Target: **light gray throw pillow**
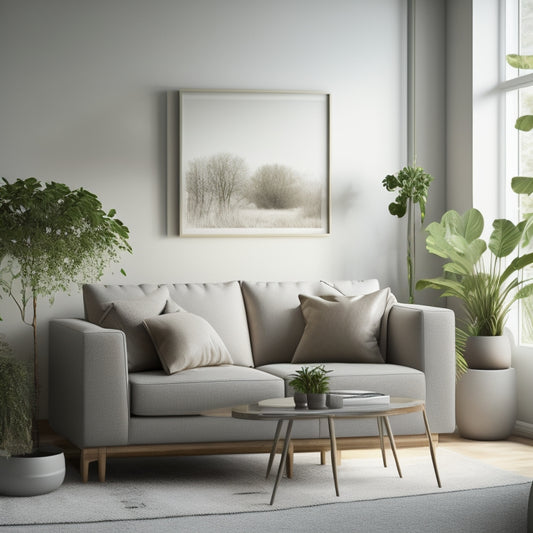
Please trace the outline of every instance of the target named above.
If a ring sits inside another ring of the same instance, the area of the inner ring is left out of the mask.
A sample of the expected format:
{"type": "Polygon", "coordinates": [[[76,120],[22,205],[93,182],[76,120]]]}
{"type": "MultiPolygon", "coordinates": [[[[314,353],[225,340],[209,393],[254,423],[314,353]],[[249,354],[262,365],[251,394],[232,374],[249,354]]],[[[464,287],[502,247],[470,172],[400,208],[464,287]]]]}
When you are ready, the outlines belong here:
{"type": "Polygon", "coordinates": [[[292,363],[335,362],[368,363],[384,363],[379,347],[380,326],[390,294],[390,289],[386,288],[366,295],[351,297],[338,295],[334,296],[319,297],[300,295],[301,309],[306,325],[302,336],[293,356],[292,363]]]}
{"type": "Polygon", "coordinates": [[[163,313],[169,299],[169,293],[168,288],[162,287],[141,298],[122,300],[110,302],[99,321],[99,325],[106,328],[119,329],[125,332],[127,345],[128,367],[129,371],[136,371],[160,369],[161,365],[153,344],[143,325],[143,320],[163,313]]]}
{"type": "Polygon", "coordinates": [[[145,319],[144,324],[155,346],[162,365],[167,374],[171,374],[191,368],[206,366],[215,366],[225,364],[233,364],[231,356],[223,341],[215,330],[206,320],[200,316],[183,311],[145,319]]]}

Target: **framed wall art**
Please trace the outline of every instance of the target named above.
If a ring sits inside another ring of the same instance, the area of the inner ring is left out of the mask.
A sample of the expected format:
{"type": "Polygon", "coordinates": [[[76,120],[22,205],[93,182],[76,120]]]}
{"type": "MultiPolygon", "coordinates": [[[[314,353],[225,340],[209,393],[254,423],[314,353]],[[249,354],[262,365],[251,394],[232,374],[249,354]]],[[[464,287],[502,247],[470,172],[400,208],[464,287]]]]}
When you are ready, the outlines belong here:
{"type": "Polygon", "coordinates": [[[315,92],[220,90],[181,90],[168,94],[168,201],[169,231],[185,236],[327,235],[330,230],[329,138],[330,97],[327,93],[315,92]]]}

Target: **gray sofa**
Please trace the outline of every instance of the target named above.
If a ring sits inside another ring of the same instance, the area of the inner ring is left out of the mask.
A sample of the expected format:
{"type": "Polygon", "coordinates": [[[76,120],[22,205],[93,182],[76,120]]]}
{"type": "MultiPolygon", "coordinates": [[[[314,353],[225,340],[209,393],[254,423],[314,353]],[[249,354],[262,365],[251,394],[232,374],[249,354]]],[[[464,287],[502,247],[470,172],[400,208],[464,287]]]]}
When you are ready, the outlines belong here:
{"type": "MultiPolygon", "coordinates": [[[[304,364],[325,363],[330,370],[330,388],[376,390],[395,396],[424,398],[432,433],[448,433],[455,429],[455,386],[454,313],[448,309],[397,303],[388,290],[380,290],[377,280],[358,281],[185,283],[162,285],[84,285],[85,319],[53,319],[50,324],[49,381],[49,420],[51,427],[81,450],[82,480],[88,480],[89,463],[98,461],[99,480],[104,481],[107,456],[268,452],[276,422],[253,421],[205,415],[205,411],[293,394],[288,377],[304,364]],[[163,358],[174,355],[177,344],[198,353],[198,344],[208,344],[216,359],[195,364],[179,355],[170,362],[163,358]],[[344,335],[342,327],[354,331],[355,343],[364,342],[356,355],[336,353],[336,341],[344,335]],[[345,304],[355,327],[334,314],[345,304]],[[301,351],[304,335],[312,353],[301,351]],[[297,363],[292,360],[298,350],[297,363]]],[[[329,445],[327,425],[323,420],[303,420],[294,425],[292,451],[325,450],[329,445]]],[[[356,447],[361,438],[378,435],[375,420],[347,420],[336,423],[339,450],[356,447]]],[[[410,414],[394,417],[391,421],[395,435],[424,434],[422,417],[410,414]]]]}

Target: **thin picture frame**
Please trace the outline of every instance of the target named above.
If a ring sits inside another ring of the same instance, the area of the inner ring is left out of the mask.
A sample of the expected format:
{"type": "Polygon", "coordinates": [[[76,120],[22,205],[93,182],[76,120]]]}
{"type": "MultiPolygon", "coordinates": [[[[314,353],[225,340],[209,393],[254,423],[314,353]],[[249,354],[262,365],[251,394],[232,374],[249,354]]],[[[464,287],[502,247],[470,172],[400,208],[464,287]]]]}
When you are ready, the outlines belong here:
{"type": "Polygon", "coordinates": [[[187,237],[244,236],[319,236],[330,234],[330,94],[323,92],[307,91],[216,90],[186,89],[167,93],[167,211],[169,232],[187,237]]]}

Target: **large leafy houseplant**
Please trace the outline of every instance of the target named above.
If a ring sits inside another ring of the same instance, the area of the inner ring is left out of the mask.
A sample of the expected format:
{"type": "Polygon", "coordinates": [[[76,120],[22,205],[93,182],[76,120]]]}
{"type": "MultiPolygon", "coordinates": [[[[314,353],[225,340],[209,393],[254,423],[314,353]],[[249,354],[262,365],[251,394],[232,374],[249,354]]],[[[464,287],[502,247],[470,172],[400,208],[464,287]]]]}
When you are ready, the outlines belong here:
{"type": "Polygon", "coordinates": [[[434,178],[420,167],[412,166],[406,166],[395,175],[387,175],[382,182],[383,186],[390,192],[397,191],[397,195],[394,202],[390,203],[388,207],[390,213],[394,216],[401,218],[407,213],[408,218],[407,223],[407,268],[409,299],[409,303],[414,303],[415,271],[416,248],[415,239],[415,210],[416,204],[419,204],[421,223],[424,222],[426,205],[429,187],[434,178]]]}
{"type": "Polygon", "coordinates": [[[19,179],[11,183],[4,179],[0,191],[0,286],[3,294],[15,302],[23,322],[32,327],[33,339],[33,432],[35,443],[38,447],[37,415],[39,383],[38,379],[37,308],[41,297],[52,301],[57,292],[66,291],[74,284],[79,284],[100,279],[109,264],[118,260],[122,251],[132,252],[128,242],[129,230],[116,216],[115,210],[105,213],[96,195],[82,188],[72,190],[66,185],[54,182],[45,183],[33,178],[19,179]]]}
{"type": "Polygon", "coordinates": [[[471,209],[462,215],[452,210],[445,213],[440,221],[429,224],[427,228],[426,248],[429,252],[447,260],[443,267],[443,276],[435,278],[418,280],[416,289],[432,288],[441,291],[441,296],[449,296],[459,298],[466,314],[457,330],[457,361],[459,374],[468,367],[463,357],[464,344],[469,336],[501,336],[511,307],[515,301],[533,295],[533,280],[521,277],[524,268],[533,263],[533,253],[520,254],[520,244],[524,241],[527,224],[523,221],[517,224],[505,219],[494,219],[492,232],[487,243],[481,236],[484,228],[484,220],[482,215],[477,209],[471,209]]]}

